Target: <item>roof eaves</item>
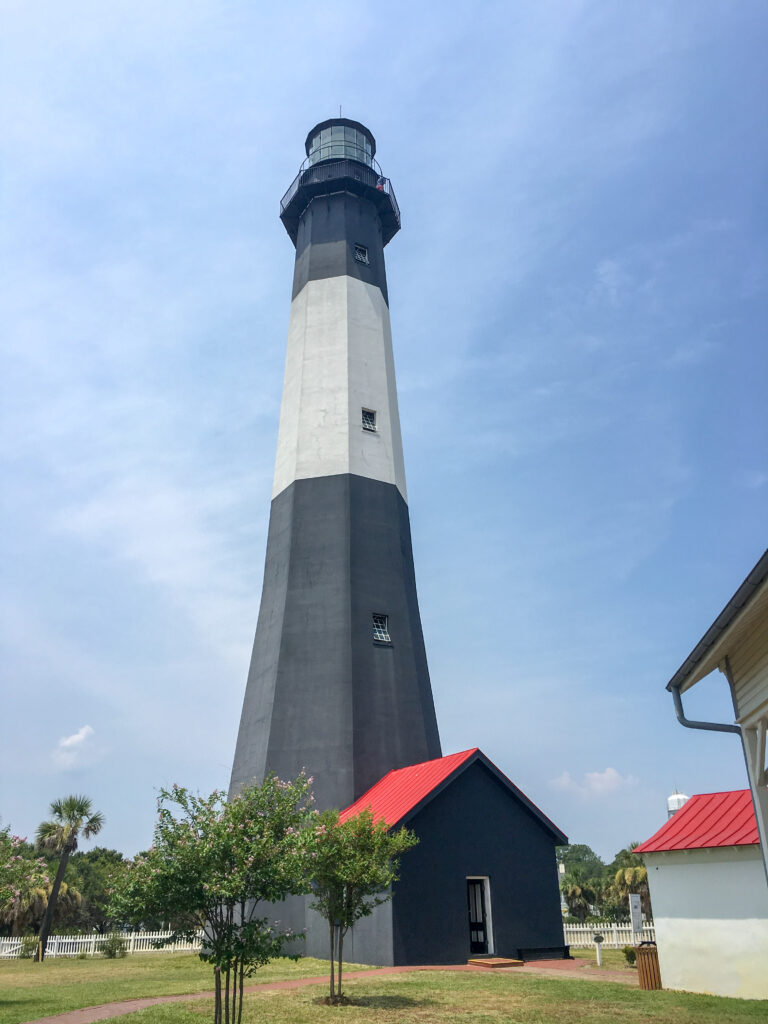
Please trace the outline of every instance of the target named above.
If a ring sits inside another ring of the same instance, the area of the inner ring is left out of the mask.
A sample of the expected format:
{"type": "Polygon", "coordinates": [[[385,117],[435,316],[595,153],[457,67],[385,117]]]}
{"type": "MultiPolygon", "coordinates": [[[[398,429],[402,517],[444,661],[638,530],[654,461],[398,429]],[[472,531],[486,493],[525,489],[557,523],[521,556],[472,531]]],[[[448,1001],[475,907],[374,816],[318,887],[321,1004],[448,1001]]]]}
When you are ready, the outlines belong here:
{"type": "Polygon", "coordinates": [[[479,762],[506,788],[510,791],[526,809],[553,837],[558,845],[565,845],[569,842],[567,836],[515,785],[480,750],[476,749],[471,755],[463,761],[448,775],[407,812],[392,826],[404,824],[411,819],[418,813],[452,782],[460,774],[473,764],[479,762]]]}
{"type": "Polygon", "coordinates": [[[762,556],[699,642],[667,684],[665,688],[669,691],[683,686],[701,663],[750,602],[768,576],[768,548],[762,556]]]}

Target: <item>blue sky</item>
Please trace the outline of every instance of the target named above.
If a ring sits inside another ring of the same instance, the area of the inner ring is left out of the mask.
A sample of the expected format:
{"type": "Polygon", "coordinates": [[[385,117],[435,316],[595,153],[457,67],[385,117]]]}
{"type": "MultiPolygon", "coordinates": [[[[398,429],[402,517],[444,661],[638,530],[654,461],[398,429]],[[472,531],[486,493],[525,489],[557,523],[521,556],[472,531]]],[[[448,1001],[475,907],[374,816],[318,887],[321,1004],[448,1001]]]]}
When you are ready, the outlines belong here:
{"type": "MultiPolygon", "coordinates": [[[[389,288],[420,605],[444,752],[478,745],[572,837],[608,856],[662,824],[668,792],[743,788],[746,774],[737,740],[680,729],[664,685],[763,552],[768,518],[768,415],[766,411],[766,6],[758,2],[408,4],[353,2],[279,5],[195,0],[4,3],[0,49],[2,215],[0,294],[2,333],[2,579],[0,583],[3,746],[0,815],[16,831],[31,834],[54,797],[85,791],[108,818],[100,842],[132,853],[149,844],[156,786],[177,781],[207,791],[228,782],[260,594],[294,253],[277,216],[279,200],[298,169],[308,128],[339,111],[371,126],[403,212],[403,229],[387,249],[389,288]]],[[[690,714],[724,719],[732,715],[723,679],[713,676],[690,696],[690,714]]]]}

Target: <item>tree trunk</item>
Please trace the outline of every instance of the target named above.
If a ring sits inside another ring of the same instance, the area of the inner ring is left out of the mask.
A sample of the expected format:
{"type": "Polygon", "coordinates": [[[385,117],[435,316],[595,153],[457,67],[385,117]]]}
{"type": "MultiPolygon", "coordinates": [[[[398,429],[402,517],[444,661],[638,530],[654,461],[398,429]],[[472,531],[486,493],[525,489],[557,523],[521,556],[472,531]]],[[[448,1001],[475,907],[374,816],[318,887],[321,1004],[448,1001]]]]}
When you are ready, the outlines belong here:
{"type": "Polygon", "coordinates": [[[219,966],[214,967],[215,985],[215,997],[214,1020],[214,1024],[221,1024],[221,970],[219,966]]]}
{"type": "Polygon", "coordinates": [[[237,1006],[238,976],[238,962],[235,958],[232,975],[232,981],[231,1012],[230,1014],[231,1024],[235,1024],[236,1020],[237,1006]]]}
{"type": "Polygon", "coordinates": [[[36,962],[44,959],[45,953],[59,892],[71,851],[66,845],[62,851],[52,890],[48,900],[38,936],[38,946],[34,958],[36,962]]]}
{"type": "Polygon", "coordinates": [[[229,1024],[229,1020],[230,1006],[229,1002],[230,996],[230,967],[228,964],[225,974],[225,987],[224,1010],[224,1024],[229,1024]]]}
{"type": "Polygon", "coordinates": [[[244,983],[244,961],[241,959],[239,967],[239,999],[237,1020],[237,1024],[241,1024],[242,1018],[243,993],[244,983]]]}
{"type": "Polygon", "coordinates": [[[338,980],[338,1001],[343,1000],[342,973],[342,961],[343,939],[346,930],[339,926],[338,947],[338,972],[337,976],[338,980]]]}
{"type": "Polygon", "coordinates": [[[335,997],[335,926],[333,920],[329,920],[330,936],[330,998],[332,1002],[335,997]]]}

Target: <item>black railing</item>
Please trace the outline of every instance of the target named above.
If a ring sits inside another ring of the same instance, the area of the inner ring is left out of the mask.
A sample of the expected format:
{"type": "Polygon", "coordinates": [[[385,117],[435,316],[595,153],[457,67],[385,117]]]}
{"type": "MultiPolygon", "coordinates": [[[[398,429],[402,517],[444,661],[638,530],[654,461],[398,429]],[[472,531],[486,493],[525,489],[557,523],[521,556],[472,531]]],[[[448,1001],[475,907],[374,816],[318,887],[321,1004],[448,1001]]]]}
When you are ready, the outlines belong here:
{"type": "Polygon", "coordinates": [[[390,180],[384,177],[377,162],[372,160],[372,167],[354,159],[333,159],[311,164],[307,159],[302,165],[296,177],[281,200],[280,207],[281,215],[285,211],[301,186],[317,184],[336,179],[349,178],[374,188],[388,196],[391,202],[398,226],[400,222],[400,210],[390,180]]]}

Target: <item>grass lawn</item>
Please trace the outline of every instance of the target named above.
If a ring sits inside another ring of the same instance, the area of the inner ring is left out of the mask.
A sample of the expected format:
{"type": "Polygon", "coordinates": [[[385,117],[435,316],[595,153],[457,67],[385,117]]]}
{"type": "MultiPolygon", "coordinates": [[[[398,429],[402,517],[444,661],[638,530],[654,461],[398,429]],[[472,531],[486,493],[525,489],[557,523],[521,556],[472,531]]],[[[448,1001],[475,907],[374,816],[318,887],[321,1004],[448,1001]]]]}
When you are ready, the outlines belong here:
{"type": "MultiPolygon", "coordinates": [[[[50,959],[39,965],[29,960],[0,960],[0,1024],[15,1024],[68,1010],[120,1000],[147,996],[194,993],[213,989],[212,966],[202,963],[196,954],[145,953],[114,960],[100,959],[50,959]]],[[[249,984],[315,975],[324,975],[329,970],[326,962],[304,957],[301,961],[278,960],[260,970],[249,980],[249,984]]]]}
{"type": "MultiPolygon", "coordinates": [[[[667,992],[645,992],[616,983],[527,975],[513,971],[480,973],[428,972],[373,977],[345,983],[345,991],[354,1004],[339,1008],[322,1005],[326,984],[295,990],[267,992],[245,996],[243,1024],[316,1024],[343,1018],[345,1024],[597,1024],[765,1024],[767,1003],[667,992]]],[[[210,991],[212,970],[194,955],[148,954],[117,960],[50,960],[39,966],[29,961],[0,961],[0,1024],[16,1024],[69,1009],[142,996],[210,991]]],[[[117,1019],[126,1024],[207,1024],[212,1018],[212,999],[199,1002],[161,1005],[117,1019]]],[[[307,958],[295,963],[280,960],[257,972],[249,983],[326,975],[327,963],[307,958]]]]}
{"type": "MultiPolygon", "coordinates": [[[[666,992],[645,992],[619,984],[573,980],[521,974],[512,972],[465,973],[427,972],[362,979],[345,984],[345,993],[360,1004],[338,1008],[325,1006],[318,1000],[326,993],[318,987],[246,996],[242,1024],[317,1024],[342,1020],[346,1024],[563,1024],[754,1024],[766,1021],[766,1003],[666,992]]],[[[178,1004],[151,1008],[124,1018],[125,1024],[205,1024],[212,1019],[212,1006],[201,1004],[178,1004]]]]}
{"type": "MultiPolygon", "coordinates": [[[[602,954],[602,968],[607,969],[623,969],[635,971],[635,968],[628,968],[626,960],[623,953],[620,949],[603,949],[602,954]]],[[[571,948],[570,953],[575,959],[587,961],[593,967],[597,968],[596,956],[594,949],[577,949],[571,948]]]]}

